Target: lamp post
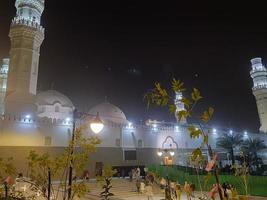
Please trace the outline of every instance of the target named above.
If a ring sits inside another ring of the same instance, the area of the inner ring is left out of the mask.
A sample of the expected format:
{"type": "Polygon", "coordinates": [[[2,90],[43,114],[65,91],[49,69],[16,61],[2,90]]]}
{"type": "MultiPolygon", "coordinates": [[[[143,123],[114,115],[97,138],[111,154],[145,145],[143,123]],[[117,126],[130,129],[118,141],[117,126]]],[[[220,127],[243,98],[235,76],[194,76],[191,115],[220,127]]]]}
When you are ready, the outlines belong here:
{"type": "MultiPolygon", "coordinates": [[[[172,148],[170,149],[159,149],[157,153],[158,156],[161,157],[163,156],[161,155],[167,155],[165,156],[170,155],[172,158],[175,154],[175,153],[173,149],[172,148]]],[[[165,161],[164,159],[164,164],[166,164],[165,161]]]]}
{"type": "Polygon", "coordinates": [[[104,127],[104,125],[102,121],[99,116],[99,113],[96,114],[98,115],[94,115],[87,113],[77,112],[77,110],[74,110],[73,115],[73,125],[71,142],[70,147],[70,159],[71,157],[69,169],[69,174],[68,179],[69,177],[68,184],[68,200],[72,199],[71,198],[72,188],[72,182],[73,166],[73,162],[74,144],[75,140],[76,122],[76,118],[79,113],[80,117],[80,118],[84,116],[93,116],[94,118],[90,123],[90,127],[93,132],[97,134],[97,133],[101,132],[104,127]]]}
{"type": "MultiPolygon", "coordinates": [[[[169,136],[163,141],[162,145],[161,143],[162,148],[159,149],[157,153],[157,154],[160,158],[163,154],[167,156],[168,154],[168,157],[171,156],[171,161],[173,165],[173,158],[175,154],[175,149],[178,150],[178,145],[175,141],[173,137],[169,136]],[[168,144],[169,147],[166,146],[168,143],[168,141],[172,142],[168,144]],[[173,145],[175,146],[173,149],[173,145]]],[[[164,164],[166,164],[165,160],[164,159],[164,164]]]]}

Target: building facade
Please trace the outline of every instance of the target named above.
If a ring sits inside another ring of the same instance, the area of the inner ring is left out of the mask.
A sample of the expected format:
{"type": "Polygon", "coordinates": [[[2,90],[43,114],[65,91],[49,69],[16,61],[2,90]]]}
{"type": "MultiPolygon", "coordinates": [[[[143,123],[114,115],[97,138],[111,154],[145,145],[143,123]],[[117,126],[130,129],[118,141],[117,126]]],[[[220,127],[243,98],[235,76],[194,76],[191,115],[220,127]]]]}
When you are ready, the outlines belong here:
{"type": "MultiPolygon", "coordinates": [[[[52,90],[37,92],[38,71],[40,48],[45,36],[45,32],[40,20],[44,7],[44,0],[16,0],[17,14],[12,21],[9,35],[11,40],[10,61],[5,59],[0,70],[0,109],[2,116],[0,120],[0,157],[13,157],[21,170],[25,170],[27,166],[25,159],[31,149],[39,152],[48,152],[54,155],[62,153],[72,136],[73,114],[75,108],[70,99],[60,92],[52,90]]],[[[104,164],[110,164],[114,166],[129,166],[144,165],[152,163],[165,163],[187,165],[188,156],[193,150],[201,145],[201,139],[191,139],[187,130],[188,124],[184,118],[181,123],[169,123],[152,120],[147,120],[145,124],[134,124],[128,121],[122,110],[109,102],[104,102],[92,108],[87,112],[93,115],[99,114],[104,123],[104,129],[98,136],[102,142],[97,148],[97,152],[91,156],[90,170],[94,171],[96,166],[104,164]]],[[[261,63],[260,57],[252,60],[252,69],[251,73],[254,83],[253,92],[256,98],[261,122],[261,132],[267,132],[267,105],[266,101],[267,91],[266,70],[261,63]]],[[[216,149],[218,154],[227,155],[224,150],[216,147],[216,139],[223,133],[229,133],[229,130],[217,130],[212,127],[205,127],[205,130],[210,130],[209,137],[212,148],[216,149]]],[[[242,133],[245,139],[250,137],[263,139],[267,145],[267,139],[265,134],[242,133]]],[[[181,102],[182,94],[177,92],[175,102],[178,112],[183,110],[184,106],[181,102]]],[[[89,136],[94,135],[89,128],[82,133],[89,136]]],[[[263,152],[263,160],[267,162],[266,153],[263,152]]],[[[226,156],[223,162],[230,162],[228,157],[226,156]]],[[[207,156],[207,148],[203,151],[207,156]]],[[[234,131],[229,134],[236,134],[234,131]]]]}

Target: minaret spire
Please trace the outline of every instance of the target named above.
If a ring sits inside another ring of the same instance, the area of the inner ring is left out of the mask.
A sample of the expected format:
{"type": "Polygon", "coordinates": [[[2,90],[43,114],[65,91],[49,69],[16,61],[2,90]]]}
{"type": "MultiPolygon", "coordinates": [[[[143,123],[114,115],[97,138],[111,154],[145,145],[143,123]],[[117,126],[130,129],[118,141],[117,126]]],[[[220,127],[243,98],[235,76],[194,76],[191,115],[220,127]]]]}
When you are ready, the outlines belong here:
{"type": "Polygon", "coordinates": [[[7,90],[5,102],[6,106],[6,114],[15,114],[24,115],[25,113],[34,112],[34,99],[36,94],[38,74],[39,57],[40,47],[44,38],[44,29],[41,25],[41,16],[44,9],[44,0],[16,0],[15,4],[17,11],[16,15],[12,21],[9,36],[11,41],[10,58],[10,68],[7,81],[7,90]]]}
{"type": "Polygon", "coordinates": [[[178,120],[180,124],[184,124],[188,122],[185,120],[187,119],[183,118],[179,121],[178,113],[181,111],[185,110],[184,102],[183,104],[181,101],[183,97],[182,92],[176,92],[175,100],[176,110],[176,116],[175,114],[178,123],[178,120]]]}
{"type": "Polygon", "coordinates": [[[252,69],[250,72],[254,84],[252,90],[256,100],[261,127],[260,128],[260,132],[262,132],[267,133],[267,71],[265,67],[262,63],[262,62],[261,58],[253,58],[255,59],[251,59],[252,69]]]}

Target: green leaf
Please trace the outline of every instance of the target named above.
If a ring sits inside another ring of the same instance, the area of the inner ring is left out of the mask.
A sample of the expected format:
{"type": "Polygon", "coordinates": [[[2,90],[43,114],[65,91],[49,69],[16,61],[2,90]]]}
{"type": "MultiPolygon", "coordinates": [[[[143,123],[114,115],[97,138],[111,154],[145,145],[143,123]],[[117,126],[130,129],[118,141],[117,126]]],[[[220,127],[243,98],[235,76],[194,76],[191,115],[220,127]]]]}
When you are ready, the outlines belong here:
{"type": "Polygon", "coordinates": [[[208,144],[209,139],[208,135],[204,135],[204,143],[207,144],[208,144]]]}
{"type": "Polygon", "coordinates": [[[202,152],[200,148],[196,148],[192,153],[192,159],[194,162],[197,158],[202,157],[202,152]]]}
{"type": "Polygon", "coordinates": [[[190,116],[190,113],[189,112],[185,110],[182,110],[177,113],[176,114],[178,117],[178,121],[181,121],[181,119],[185,119],[190,116]]]}
{"type": "Polygon", "coordinates": [[[191,104],[192,104],[190,100],[186,98],[182,98],[181,101],[187,108],[189,108],[191,104]]]}
{"type": "Polygon", "coordinates": [[[172,115],[173,114],[176,112],[176,105],[172,104],[170,105],[169,106],[169,111],[172,115]]]}
{"type": "Polygon", "coordinates": [[[172,81],[172,83],[171,81],[173,91],[176,92],[181,92],[185,91],[185,88],[183,87],[184,85],[184,83],[179,80],[176,80],[174,77],[172,81]]]}
{"type": "Polygon", "coordinates": [[[190,132],[190,137],[193,138],[198,138],[202,135],[202,131],[198,128],[193,126],[189,126],[188,128],[189,134],[190,132]]]}
{"type": "Polygon", "coordinates": [[[211,107],[210,106],[206,112],[205,110],[201,117],[201,119],[203,122],[208,123],[210,120],[214,112],[214,109],[211,107]]]}
{"type": "Polygon", "coordinates": [[[194,88],[193,89],[193,90],[191,94],[191,96],[192,100],[196,102],[203,98],[200,94],[200,91],[198,89],[194,88]]]}

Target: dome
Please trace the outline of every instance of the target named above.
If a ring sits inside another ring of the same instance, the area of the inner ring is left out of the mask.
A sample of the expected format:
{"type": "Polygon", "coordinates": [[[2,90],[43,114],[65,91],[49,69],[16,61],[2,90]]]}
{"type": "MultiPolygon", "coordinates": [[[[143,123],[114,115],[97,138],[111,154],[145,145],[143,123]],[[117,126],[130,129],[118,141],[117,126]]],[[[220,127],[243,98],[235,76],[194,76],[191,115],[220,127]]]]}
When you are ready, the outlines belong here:
{"type": "Polygon", "coordinates": [[[94,108],[90,109],[89,114],[96,115],[98,112],[100,117],[100,118],[104,120],[108,120],[113,122],[116,123],[122,124],[126,122],[127,120],[125,114],[116,106],[107,102],[103,102],[105,103],[102,103],[93,107],[94,108]]]}
{"type": "Polygon", "coordinates": [[[74,106],[69,98],[63,94],[58,92],[59,91],[53,90],[47,90],[49,91],[44,91],[37,94],[36,99],[36,104],[40,106],[43,105],[53,105],[57,103],[64,107],[74,108],[74,106]]]}

